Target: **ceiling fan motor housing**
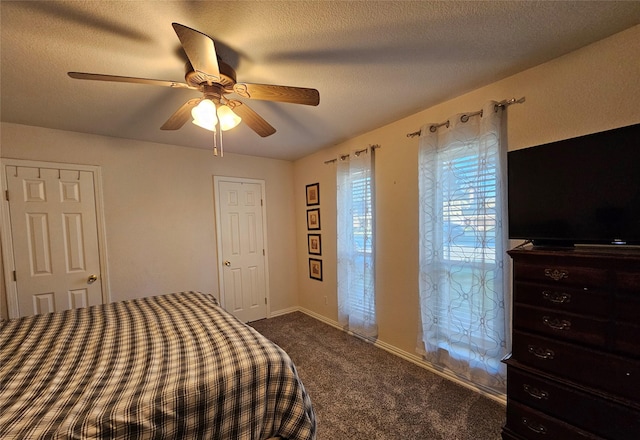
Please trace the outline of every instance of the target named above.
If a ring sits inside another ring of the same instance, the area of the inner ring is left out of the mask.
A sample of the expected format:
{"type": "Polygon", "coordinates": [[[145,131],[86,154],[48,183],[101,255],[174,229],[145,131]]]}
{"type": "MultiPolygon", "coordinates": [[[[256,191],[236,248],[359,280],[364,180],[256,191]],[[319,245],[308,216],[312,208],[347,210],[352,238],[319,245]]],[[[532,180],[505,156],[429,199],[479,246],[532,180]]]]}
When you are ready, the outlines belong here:
{"type": "Polygon", "coordinates": [[[200,72],[194,70],[190,63],[187,63],[186,68],[185,80],[190,87],[200,88],[204,85],[211,85],[216,84],[220,85],[224,93],[233,93],[233,87],[236,83],[236,72],[231,66],[218,59],[220,77],[219,80],[210,83],[208,76],[200,72]]]}

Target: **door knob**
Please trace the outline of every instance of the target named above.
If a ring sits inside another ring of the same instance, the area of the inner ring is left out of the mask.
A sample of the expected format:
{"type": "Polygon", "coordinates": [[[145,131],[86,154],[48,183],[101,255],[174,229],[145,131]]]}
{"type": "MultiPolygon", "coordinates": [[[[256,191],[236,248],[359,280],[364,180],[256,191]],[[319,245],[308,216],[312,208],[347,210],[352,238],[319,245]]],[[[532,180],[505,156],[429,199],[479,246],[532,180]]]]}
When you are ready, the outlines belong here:
{"type": "Polygon", "coordinates": [[[87,284],[91,284],[95,282],[97,280],[97,276],[94,274],[93,274],[89,276],[87,280],[87,284]]]}
{"type": "Polygon", "coordinates": [[[231,262],[227,260],[225,260],[224,263],[225,266],[229,267],[231,266],[231,262]]]}

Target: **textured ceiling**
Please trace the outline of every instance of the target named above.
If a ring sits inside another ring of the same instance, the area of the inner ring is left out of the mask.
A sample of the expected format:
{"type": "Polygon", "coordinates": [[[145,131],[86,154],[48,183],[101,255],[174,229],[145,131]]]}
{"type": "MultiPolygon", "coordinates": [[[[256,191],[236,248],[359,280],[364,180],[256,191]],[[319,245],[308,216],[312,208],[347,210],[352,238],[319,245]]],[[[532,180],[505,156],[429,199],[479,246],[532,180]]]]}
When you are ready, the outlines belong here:
{"type": "Polygon", "coordinates": [[[241,99],[278,130],[274,135],[262,139],[244,125],[224,134],[224,151],[293,160],[383,125],[574,50],[640,23],[640,1],[513,2],[303,1],[286,2],[244,1],[178,1],[1,1],[1,121],[199,148],[211,148],[211,133],[188,123],[178,131],[161,131],[160,126],[187,100],[201,95],[196,91],[146,85],[73,80],[66,72],[77,71],[178,81],[184,82],[185,58],[171,23],[176,21],[213,37],[219,56],[236,70],[238,81],[317,88],[321,94],[319,107],[241,99]]]}

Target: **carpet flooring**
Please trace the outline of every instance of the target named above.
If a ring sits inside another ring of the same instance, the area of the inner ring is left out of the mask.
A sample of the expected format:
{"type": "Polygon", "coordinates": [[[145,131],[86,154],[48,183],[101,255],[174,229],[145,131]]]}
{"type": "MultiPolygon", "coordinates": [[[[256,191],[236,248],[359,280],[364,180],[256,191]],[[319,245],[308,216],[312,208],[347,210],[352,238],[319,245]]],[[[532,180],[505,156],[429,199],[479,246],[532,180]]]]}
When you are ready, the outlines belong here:
{"type": "Polygon", "coordinates": [[[289,314],[249,324],[284,349],[293,360],[313,403],[318,422],[318,440],[498,440],[505,420],[505,409],[503,405],[346,333],[301,312],[289,314]]]}

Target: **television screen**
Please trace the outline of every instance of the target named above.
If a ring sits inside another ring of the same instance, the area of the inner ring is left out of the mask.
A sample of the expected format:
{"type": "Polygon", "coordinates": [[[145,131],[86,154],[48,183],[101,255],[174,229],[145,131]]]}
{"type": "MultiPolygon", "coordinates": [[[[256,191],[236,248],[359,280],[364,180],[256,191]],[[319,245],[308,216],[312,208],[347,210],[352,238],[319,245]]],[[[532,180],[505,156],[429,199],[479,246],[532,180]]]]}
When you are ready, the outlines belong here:
{"type": "Polygon", "coordinates": [[[508,152],[508,194],[509,238],[531,240],[536,245],[615,244],[640,244],[640,124],[508,152]]]}

